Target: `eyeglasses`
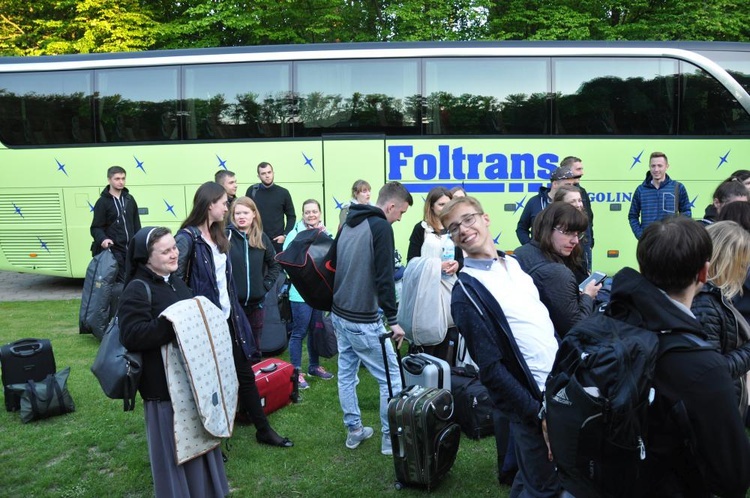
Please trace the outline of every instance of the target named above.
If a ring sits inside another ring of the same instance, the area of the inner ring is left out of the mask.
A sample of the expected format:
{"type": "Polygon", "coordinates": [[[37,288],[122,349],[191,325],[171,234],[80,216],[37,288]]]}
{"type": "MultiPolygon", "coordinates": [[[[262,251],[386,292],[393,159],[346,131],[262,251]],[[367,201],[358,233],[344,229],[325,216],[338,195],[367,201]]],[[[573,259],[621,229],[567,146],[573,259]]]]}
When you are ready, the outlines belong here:
{"type": "Polygon", "coordinates": [[[458,232],[461,226],[465,228],[469,228],[475,224],[477,215],[482,215],[482,213],[475,212],[467,215],[462,218],[459,222],[451,224],[447,228],[448,232],[451,236],[455,236],[458,232]]]}
{"type": "Polygon", "coordinates": [[[564,236],[572,238],[576,238],[580,240],[584,235],[584,232],[568,231],[563,230],[558,227],[553,227],[553,229],[564,236]]]}

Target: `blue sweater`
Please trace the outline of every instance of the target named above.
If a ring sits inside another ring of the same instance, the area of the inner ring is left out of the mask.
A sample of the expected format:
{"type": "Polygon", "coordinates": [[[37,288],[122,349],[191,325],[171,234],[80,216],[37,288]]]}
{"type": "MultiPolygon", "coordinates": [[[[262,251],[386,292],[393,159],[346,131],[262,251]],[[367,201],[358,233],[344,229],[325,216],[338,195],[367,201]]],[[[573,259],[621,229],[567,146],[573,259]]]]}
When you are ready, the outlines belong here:
{"type": "Polygon", "coordinates": [[[680,214],[691,217],[690,201],[684,185],[673,180],[667,175],[658,189],[652,183],[650,171],[642,184],[638,186],[634,193],[628,217],[631,228],[636,238],[640,239],[644,229],[655,221],[661,220],[671,215],[680,214]],[[676,188],[678,193],[678,200],[674,199],[676,188]]]}

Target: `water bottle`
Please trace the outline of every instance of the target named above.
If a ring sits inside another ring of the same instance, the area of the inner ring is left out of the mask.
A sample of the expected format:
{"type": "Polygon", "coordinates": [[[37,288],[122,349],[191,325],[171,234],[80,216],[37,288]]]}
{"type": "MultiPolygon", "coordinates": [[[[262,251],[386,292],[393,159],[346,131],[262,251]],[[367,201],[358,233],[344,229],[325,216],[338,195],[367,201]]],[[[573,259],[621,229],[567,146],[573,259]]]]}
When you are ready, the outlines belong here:
{"type": "MultiPolygon", "coordinates": [[[[443,235],[441,238],[442,245],[441,246],[441,262],[450,261],[455,260],[455,246],[454,244],[448,235],[443,235]]],[[[442,275],[446,275],[444,271],[442,275]]]]}

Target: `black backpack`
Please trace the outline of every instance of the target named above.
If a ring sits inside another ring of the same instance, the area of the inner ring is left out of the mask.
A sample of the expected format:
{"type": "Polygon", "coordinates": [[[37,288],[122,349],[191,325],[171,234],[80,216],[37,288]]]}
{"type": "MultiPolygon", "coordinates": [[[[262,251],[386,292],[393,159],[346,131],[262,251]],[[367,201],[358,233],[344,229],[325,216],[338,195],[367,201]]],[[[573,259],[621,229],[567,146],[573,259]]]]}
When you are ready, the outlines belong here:
{"type": "Polygon", "coordinates": [[[648,409],[656,394],[652,388],[656,360],[667,351],[712,349],[708,343],[691,334],[678,332],[659,333],[643,329],[612,317],[609,308],[603,313],[599,313],[580,322],[566,334],[559,348],[552,371],[547,379],[545,395],[547,426],[551,448],[563,488],[578,498],[598,497],[633,496],[642,460],[646,459],[647,445],[648,409]]]}
{"type": "Polygon", "coordinates": [[[277,254],[275,258],[281,265],[286,272],[295,288],[307,304],[316,310],[330,311],[332,306],[335,271],[336,240],[330,238],[328,234],[318,229],[309,229],[299,232],[285,250],[277,254]]]}

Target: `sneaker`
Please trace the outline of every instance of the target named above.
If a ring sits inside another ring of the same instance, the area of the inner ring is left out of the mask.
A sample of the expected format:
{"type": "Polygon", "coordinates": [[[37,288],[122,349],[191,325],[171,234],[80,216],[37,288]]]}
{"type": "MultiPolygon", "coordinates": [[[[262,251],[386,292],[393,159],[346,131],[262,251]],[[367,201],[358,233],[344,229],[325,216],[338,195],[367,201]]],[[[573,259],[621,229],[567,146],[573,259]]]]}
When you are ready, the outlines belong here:
{"type": "Polygon", "coordinates": [[[298,388],[302,390],[303,389],[308,389],[309,385],[306,381],[303,374],[300,373],[298,379],[298,388]]]}
{"type": "Polygon", "coordinates": [[[325,368],[321,366],[317,366],[308,370],[309,375],[318,377],[324,380],[331,380],[334,376],[333,374],[325,370],[325,368]]]}
{"type": "Polygon", "coordinates": [[[368,439],[373,436],[374,430],[370,427],[360,427],[359,429],[353,430],[349,430],[348,435],[346,441],[346,447],[350,449],[354,449],[358,447],[362,441],[368,439]]]}
{"type": "Polygon", "coordinates": [[[381,449],[381,453],[388,456],[393,455],[392,445],[391,438],[389,434],[383,434],[382,436],[381,449]]]}

